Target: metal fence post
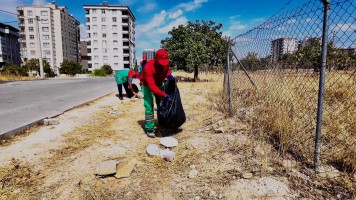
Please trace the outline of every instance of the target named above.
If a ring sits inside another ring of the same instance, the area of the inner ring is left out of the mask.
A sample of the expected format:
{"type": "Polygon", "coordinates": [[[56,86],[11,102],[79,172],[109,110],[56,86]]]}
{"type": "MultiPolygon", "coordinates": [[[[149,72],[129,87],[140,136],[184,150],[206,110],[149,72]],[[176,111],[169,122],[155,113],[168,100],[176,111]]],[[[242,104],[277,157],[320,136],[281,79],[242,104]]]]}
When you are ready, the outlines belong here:
{"type": "Polygon", "coordinates": [[[321,141],[321,129],[322,125],[323,103],[324,92],[325,76],[326,63],[327,49],[327,40],[328,22],[328,18],[330,6],[330,4],[329,0],[321,0],[324,5],[323,27],[322,38],[321,66],[320,73],[319,85],[318,100],[317,117],[316,132],[315,143],[314,162],[314,166],[315,172],[319,172],[320,155],[321,141]]]}
{"type": "Polygon", "coordinates": [[[230,60],[229,56],[230,50],[231,41],[229,37],[228,41],[227,50],[227,73],[228,89],[227,87],[228,91],[228,95],[229,109],[229,115],[232,116],[233,112],[232,113],[232,109],[231,92],[231,81],[230,74],[231,76],[230,69],[230,60]]]}

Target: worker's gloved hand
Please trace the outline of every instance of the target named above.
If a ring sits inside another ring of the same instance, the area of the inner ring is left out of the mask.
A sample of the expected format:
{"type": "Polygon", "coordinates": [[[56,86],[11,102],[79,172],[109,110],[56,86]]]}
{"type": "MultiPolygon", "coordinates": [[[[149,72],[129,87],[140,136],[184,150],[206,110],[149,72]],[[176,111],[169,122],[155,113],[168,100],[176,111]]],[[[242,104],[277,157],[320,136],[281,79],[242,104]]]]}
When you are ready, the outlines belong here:
{"type": "Polygon", "coordinates": [[[166,77],[170,80],[173,80],[174,78],[174,76],[173,75],[169,75],[166,77]]]}
{"type": "Polygon", "coordinates": [[[169,101],[170,99],[170,95],[166,94],[165,99],[169,101]]]}

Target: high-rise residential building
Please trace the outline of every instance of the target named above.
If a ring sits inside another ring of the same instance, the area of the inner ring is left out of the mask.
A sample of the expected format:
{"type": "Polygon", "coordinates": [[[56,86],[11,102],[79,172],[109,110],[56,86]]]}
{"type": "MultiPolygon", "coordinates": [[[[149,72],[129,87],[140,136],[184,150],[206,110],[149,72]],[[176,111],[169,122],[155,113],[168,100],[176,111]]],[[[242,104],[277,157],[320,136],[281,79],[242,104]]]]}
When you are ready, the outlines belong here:
{"type": "Polygon", "coordinates": [[[60,64],[65,60],[69,60],[77,62],[80,62],[79,47],[80,49],[80,22],[68,13],[68,9],[63,6],[57,6],[54,2],[46,5],[22,6],[17,7],[20,32],[21,55],[25,63],[32,58],[42,58],[47,60],[57,75],[59,73],[60,64]]]}
{"type": "Polygon", "coordinates": [[[81,60],[81,64],[83,69],[86,70],[88,69],[88,61],[90,60],[88,55],[86,54],[88,53],[87,50],[87,46],[88,42],[86,41],[82,41],[80,42],[81,46],[80,50],[81,60]]]}
{"type": "Polygon", "coordinates": [[[147,56],[147,60],[150,60],[154,58],[155,56],[155,49],[144,49],[142,53],[143,57],[145,54],[147,56]]]}
{"type": "Polygon", "coordinates": [[[18,29],[15,28],[11,26],[1,23],[0,24],[0,67],[6,63],[10,63],[17,64],[17,65],[21,64],[20,53],[20,46],[18,41],[19,37],[18,29]]]}
{"type": "Polygon", "coordinates": [[[88,70],[92,71],[99,68],[104,65],[110,65],[114,71],[126,68],[133,68],[136,61],[135,56],[135,33],[134,29],[135,25],[135,18],[129,7],[117,5],[109,5],[106,1],[101,5],[85,5],[83,6],[86,11],[86,18],[88,49],[88,55],[90,58],[88,65],[88,70]]]}
{"type": "Polygon", "coordinates": [[[279,38],[277,39],[272,41],[271,53],[273,61],[275,61],[279,59],[282,55],[296,51],[297,49],[298,44],[296,40],[292,38],[279,38]]]}

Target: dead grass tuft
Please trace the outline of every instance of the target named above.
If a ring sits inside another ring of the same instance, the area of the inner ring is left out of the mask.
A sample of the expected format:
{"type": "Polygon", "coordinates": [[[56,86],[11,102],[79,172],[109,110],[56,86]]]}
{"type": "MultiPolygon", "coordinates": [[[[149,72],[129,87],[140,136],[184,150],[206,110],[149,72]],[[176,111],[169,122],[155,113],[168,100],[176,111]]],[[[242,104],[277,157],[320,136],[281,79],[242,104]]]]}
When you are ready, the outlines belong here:
{"type": "Polygon", "coordinates": [[[23,163],[16,159],[12,159],[10,164],[7,165],[0,169],[0,195],[1,199],[27,199],[40,198],[40,197],[35,189],[39,187],[43,183],[42,178],[40,172],[33,171],[32,167],[27,163],[23,163]]]}

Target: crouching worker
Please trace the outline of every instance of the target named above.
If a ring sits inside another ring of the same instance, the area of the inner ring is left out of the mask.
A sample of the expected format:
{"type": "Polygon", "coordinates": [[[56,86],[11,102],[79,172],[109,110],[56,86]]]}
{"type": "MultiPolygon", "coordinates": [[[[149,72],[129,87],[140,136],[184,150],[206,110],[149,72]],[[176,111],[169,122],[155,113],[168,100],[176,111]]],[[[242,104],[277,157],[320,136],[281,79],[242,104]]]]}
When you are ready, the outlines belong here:
{"type": "Polygon", "coordinates": [[[124,100],[123,99],[122,87],[124,87],[126,94],[126,95],[128,98],[132,98],[137,92],[138,94],[138,87],[134,84],[132,84],[132,79],[135,78],[139,78],[138,76],[138,72],[137,72],[133,70],[123,69],[125,70],[121,70],[115,71],[115,72],[114,76],[118,87],[119,97],[120,100],[124,100]]]}
{"type": "Polygon", "coordinates": [[[168,53],[165,49],[159,49],[156,53],[155,58],[147,62],[144,68],[140,79],[141,81],[141,86],[144,97],[145,117],[145,129],[147,136],[152,138],[156,137],[155,131],[154,129],[155,125],[154,120],[154,104],[153,100],[155,96],[156,104],[158,105],[162,97],[168,99],[171,97],[161,90],[164,79],[168,78],[169,79],[174,79],[169,68],[169,64],[168,53]]]}

